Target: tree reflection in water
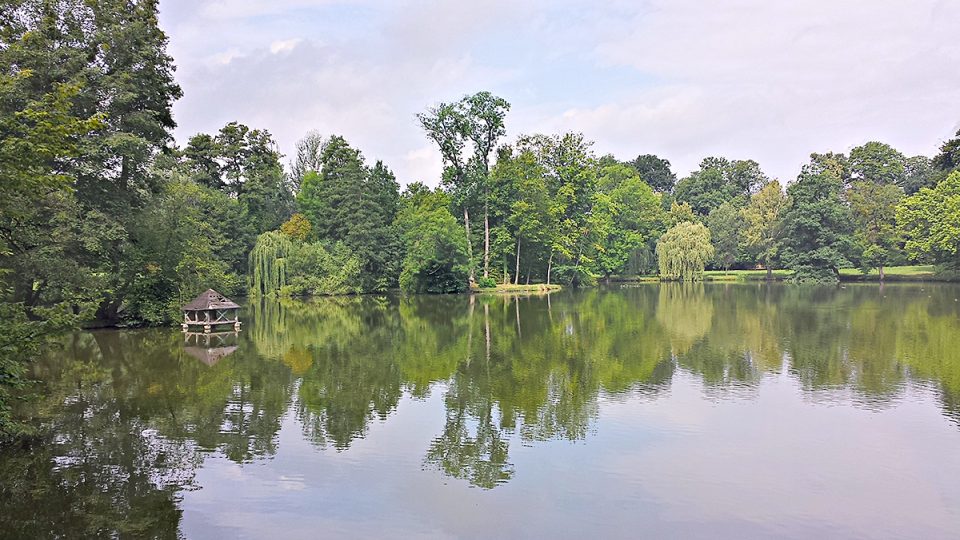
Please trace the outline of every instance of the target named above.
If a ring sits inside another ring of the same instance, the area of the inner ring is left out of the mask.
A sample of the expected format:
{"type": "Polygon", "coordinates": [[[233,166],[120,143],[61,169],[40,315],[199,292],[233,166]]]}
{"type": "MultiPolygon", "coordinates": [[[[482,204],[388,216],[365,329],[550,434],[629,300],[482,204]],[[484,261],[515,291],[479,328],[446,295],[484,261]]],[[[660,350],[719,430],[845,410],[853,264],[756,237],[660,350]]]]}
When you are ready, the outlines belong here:
{"type": "Polygon", "coordinates": [[[755,390],[770,373],[791,377],[811,396],[845,397],[857,407],[890,407],[910,381],[935,386],[947,416],[960,420],[960,321],[956,287],[904,286],[796,287],[773,285],[652,285],[620,289],[570,291],[548,296],[372,296],[250,302],[235,351],[205,363],[185,348],[181,332],[163,329],[77,333],[35,367],[42,397],[20,412],[42,420],[41,435],[29,445],[5,450],[0,461],[0,525],[19,537],[43,537],[69,533],[85,536],[175,536],[179,519],[177,490],[190,488],[194,472],[211,451],[242,464],[276,454],[278,434],[285,414],[297,420],[305,438],[319,447],[343,452],[368,433],[372,421],[386,421],[406,396],[419,400],[441,391],[445,414],[422,460],[426,466],[481,488],[493,488],[518,474],[510,458],[511,444],[539,444],[552,440],[589,439],[604,400],[655,399],[670,387],[678,369],[697,378],[708,396],[718,399],[755,390]]]}

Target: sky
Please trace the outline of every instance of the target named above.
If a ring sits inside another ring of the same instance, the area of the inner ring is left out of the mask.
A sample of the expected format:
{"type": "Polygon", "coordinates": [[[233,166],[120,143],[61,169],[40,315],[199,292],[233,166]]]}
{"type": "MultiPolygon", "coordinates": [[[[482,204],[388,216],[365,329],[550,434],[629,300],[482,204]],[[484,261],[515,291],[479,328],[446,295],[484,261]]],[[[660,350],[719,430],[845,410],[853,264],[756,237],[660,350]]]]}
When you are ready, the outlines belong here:
{"type": "Polygon", "coordinates": [[[430,106],[485,89],[510,101],[506,143],[522,134],[582,131],[599,155],[611,153],[623,161],[649,152],[669,160],[681,178],[708,156],[756,160],[769,176],[792,182],[811,152],[845,151],[871,140],[887,142],[907,155],[931,155],[960,128],[960,1],[952,0],[613,0],[604,2],[581,0],[378,0],[160,0],[160,18],[185,96],[174,105],[179,145],[198,132],[212,133],[234,120],[273,133],[287,164],[300,137],[312,130],[345,136],[371,162],[382,158],[403,185],[417,180],[436,186],[442,166],[439,154],[418,126],[415,115],[430,106]]]}

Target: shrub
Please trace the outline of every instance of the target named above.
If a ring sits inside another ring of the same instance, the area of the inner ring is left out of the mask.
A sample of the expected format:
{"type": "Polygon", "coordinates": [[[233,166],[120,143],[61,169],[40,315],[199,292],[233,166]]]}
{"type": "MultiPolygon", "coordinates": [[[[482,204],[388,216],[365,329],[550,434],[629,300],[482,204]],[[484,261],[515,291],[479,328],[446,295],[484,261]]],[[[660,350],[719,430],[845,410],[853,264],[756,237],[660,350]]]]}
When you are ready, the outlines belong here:
{"type": "Polygon", "coordinates": [[[477,286],[483,289],[487,289],[496,288],[497,284],[495,279],[491,277],[477,277],[477,286]]]}

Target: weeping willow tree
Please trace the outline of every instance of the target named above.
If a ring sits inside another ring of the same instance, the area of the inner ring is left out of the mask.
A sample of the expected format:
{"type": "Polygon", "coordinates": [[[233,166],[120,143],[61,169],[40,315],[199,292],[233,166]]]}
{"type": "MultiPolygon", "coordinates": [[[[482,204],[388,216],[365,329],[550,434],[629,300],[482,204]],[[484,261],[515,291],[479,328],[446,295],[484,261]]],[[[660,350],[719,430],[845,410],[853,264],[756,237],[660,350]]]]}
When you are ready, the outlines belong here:
{"type": "Polygon", "coordinates": [[[714,256],[714,248],[711,243],[709,229],[700,223],[682,222],[668,230],[659,240],[656,247],[661,280],[693,281],[702,279],[705,265],[714,256]]]}
{"type": "Polygon", "coordinates": [[[256,243],[249,256],[249,274],[251,282],[251,295],[276,295],[287,282],[286,267],[286,259],[292,251],[293,245],[289,237],[278,231],[269,231],[258,236],[256,243]]]}

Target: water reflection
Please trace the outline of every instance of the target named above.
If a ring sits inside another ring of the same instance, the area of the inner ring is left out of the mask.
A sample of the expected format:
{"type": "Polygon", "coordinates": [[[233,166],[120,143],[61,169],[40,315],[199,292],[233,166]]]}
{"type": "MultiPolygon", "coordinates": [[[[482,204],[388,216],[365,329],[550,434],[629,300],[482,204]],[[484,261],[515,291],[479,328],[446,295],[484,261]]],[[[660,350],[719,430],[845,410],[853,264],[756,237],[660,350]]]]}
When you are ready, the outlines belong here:
{"type": "Polygon", "coordinates": [[[386,422],[405,399],[423,400],[441,394],[444,413],[419,460],[425,468],[480,488],[491,489],[516,477],[515,445],[536,447],[552,440],[588,441],[596,431],[603,401],[659,400],[681,379],[694,379],[707,400],[751,399],[769,376],[789,376],[812,399],[878,411],[893,406],[911,383],[935,386],[945,415],[956,423],[960,417],[960,312],[956,286],[816,287],[699,284],[574,291],[547,296],[344,297],[309,301],[253,302],[245,308],[243,333],[220,336],[185,336],[175,330],[100,331],[71,335],[62,349],[35,367],[46,397],[22,412],[44,419],[47,435],[31,445],[0,454],[0,525],[17,536],[38,537],[81,531],[80,536],[175,535],[180,518],[178,491],[192,486],[194,473],[211,454],[239,463],[253,462],[281,452],[278,435],[286,418],[292,418],[316,451],[346,452],[376,424],[386,422]]]}
{"type": "Polygon", "coordinates": [[[222,359],[236,351],[238,347],[239,332],[228,332],[201,333],[193,332],[184,332],[184,351],[209,366],[214,365],[222,359]]]}

